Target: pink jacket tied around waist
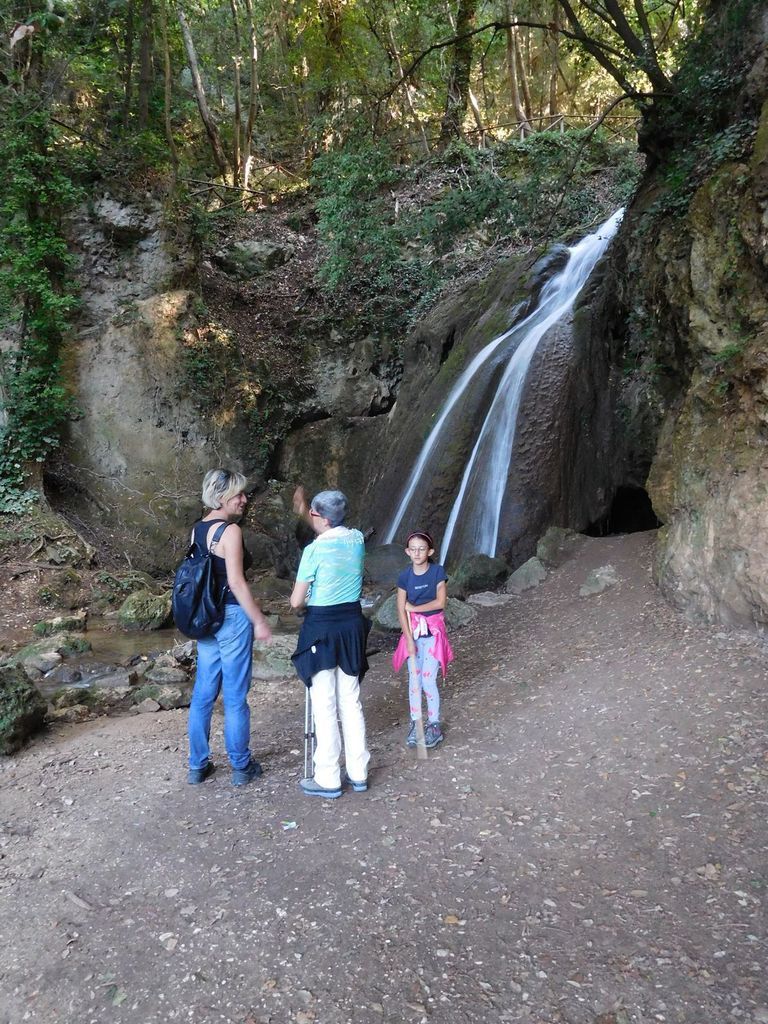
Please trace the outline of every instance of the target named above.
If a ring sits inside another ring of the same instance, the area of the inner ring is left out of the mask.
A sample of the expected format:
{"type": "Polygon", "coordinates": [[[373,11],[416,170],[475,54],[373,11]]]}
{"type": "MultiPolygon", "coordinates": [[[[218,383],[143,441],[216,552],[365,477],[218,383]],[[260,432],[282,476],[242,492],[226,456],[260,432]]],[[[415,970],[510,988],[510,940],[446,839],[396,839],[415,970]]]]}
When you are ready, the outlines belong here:
{"type": "MultiPolygon", "coordinates": [[[[453,660],[454,656],[450,643],[448,639],[444,613],[440,612],[427,617],[416,612],[409,612],[411,629],[414,638],[431,635],[433,644],[428,651],[439,661],[444,679],[446,674],[448,664],[453,660]]],[[[408,657],[406,637],[402,634],[392,659],[394,670],[398,671],[406,661],[408,657]]]]}

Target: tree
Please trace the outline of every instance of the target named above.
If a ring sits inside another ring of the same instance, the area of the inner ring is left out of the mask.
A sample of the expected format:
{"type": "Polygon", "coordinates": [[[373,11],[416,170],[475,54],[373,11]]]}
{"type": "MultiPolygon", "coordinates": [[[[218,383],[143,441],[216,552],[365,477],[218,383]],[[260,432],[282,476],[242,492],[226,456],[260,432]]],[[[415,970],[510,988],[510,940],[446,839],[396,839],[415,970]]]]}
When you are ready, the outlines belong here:
{"type": "Polygon", "coordinates": [[[461,136],[470,96],[470,77],[473,53],[474,30],[478,0],[460,0],[456,20],[456,35],[453,45],[453,56],[448,80],[445,110],[442,122],[439,144],[444,147],[452,138],[461,136]]]}

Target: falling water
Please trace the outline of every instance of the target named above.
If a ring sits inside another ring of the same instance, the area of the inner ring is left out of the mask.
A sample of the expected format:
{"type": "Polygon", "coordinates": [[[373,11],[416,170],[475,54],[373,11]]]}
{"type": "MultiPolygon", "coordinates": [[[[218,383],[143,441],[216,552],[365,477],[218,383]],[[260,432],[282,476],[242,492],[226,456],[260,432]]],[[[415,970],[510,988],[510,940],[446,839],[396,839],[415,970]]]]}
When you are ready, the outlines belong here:
{"type": "Polygon", "coordinates": [[[392,542],[417,489],[425,469],[443,434],[449,427],[458,403],[481,368],[501,350],[510,357],[465,469],[445,532],[440,558],[445,562],[462,510],[465,518],[462,547],[468,552],[496,554],[500,514],[512,453],[520,401],[529,365],[540,340],[569,310],[616,231],[623,213],[621,209],[591,235],[569,249],[568,263],[543,288],[536,308],[518,324],[491,342],[478,353],[453,387],[409,477],[405,490],[385,538],[385,543],[392,542]]]}

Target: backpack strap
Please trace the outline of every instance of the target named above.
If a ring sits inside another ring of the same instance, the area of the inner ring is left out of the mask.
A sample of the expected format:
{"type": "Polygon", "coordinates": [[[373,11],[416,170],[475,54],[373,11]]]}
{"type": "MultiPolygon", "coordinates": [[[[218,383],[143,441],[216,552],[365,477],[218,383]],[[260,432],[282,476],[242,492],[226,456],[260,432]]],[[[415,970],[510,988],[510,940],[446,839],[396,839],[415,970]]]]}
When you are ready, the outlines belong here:
{"type": "Polygon", "coordinates": [[[219,541],[225,530],[230,523],[228,522],[222,522],[214,534],[213,538],[209,547],[208,550],[212,555],[213,549],[219,541]]]}

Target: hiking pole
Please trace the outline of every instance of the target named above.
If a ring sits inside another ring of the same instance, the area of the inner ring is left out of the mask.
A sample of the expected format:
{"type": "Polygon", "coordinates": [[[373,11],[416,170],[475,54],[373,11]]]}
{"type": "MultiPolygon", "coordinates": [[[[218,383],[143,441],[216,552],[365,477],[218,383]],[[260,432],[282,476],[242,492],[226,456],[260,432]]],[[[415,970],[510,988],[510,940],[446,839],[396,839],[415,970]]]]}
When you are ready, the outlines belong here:
{"type": "Polygon", "coordinates": [[[304,778],[314,778],[314,768],[313,761],[314,757],[315,737],[314,718],[313,714],[310,687],[305,686],[305,713],[304,736],[304,778]]]}
{"type": "Polygon", "coordinates": [[[416,733],[417,741],[416,745],[417,757],[420,760],[427,759],[427,749],[425,739],[425,732],[423,722],[423,718],[420,716],[416,721],[416,733]]]}

